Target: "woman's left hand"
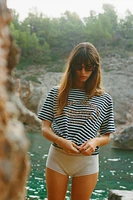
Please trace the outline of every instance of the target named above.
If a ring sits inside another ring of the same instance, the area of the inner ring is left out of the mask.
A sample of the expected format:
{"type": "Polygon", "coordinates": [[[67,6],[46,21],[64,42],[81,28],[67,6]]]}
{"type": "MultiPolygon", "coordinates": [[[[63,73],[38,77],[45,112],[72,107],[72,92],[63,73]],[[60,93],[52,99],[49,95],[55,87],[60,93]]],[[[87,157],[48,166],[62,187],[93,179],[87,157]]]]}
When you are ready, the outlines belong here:
{"type": "Polygon", "coordinates": [[[93,153],[94,153],[95,150],[97,146],[103,146],[109,143],[110,139],[110,133],[105,133],[107,134],[102,135],[99,137],[94,138],[87,141],[80,146],[79,145],[78,149],[83,155],[87,155],[89,156],[93,153]]]}
{"type": "Polygon", "coordinates": [[[78,148],[80,152],[84,155],[90,156],[93,152],[94,153],[95,150],[97,145],[95,139],[91,139],[89,140],[84,143],[78,148]]]}

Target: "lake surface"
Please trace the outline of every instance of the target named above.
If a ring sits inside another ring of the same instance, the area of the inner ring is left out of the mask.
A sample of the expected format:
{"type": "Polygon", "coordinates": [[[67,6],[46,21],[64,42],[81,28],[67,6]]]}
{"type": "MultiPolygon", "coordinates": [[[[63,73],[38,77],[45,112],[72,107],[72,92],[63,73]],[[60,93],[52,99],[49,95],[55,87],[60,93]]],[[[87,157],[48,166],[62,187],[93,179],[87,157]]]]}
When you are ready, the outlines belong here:
{"type": "MultiPolygon", "coordinates": [[[[112,149],[110,144],[107,144],[109,145],[100,148],[100,166],[99,179],[97,183],[97,185],[93,193],[91,200],[107,200],[108,198],[108,192],[110,189],[127,190],[133,190],[133,151],[121,150],[116,149],[112,149]]],[[[31,169],[29,177],[26,188],[27,188],[27,200],[43,200],[48,197],[47,196],[46,192],[45,175],[45,164],[49,147],[50,143],[40,134],[28,134],[29,139],[31,143],[30,149],[28,153],[30,155],[31,163],[31,169]]],[[[69,200],[70,195],[69,188],[71,183],[71,179],[70,181],[66,198],[67,199],[69,200]]]]}

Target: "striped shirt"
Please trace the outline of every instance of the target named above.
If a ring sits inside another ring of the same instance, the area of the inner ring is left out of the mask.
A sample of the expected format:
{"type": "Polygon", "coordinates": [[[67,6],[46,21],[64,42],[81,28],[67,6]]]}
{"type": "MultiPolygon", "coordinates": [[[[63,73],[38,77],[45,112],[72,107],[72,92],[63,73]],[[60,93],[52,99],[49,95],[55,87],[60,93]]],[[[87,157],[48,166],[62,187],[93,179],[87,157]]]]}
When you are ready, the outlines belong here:
{"type": "MultiPolygon", "coordinates": [[[[68,102],[64,109],[63,108],[63,113],[60,115],[56,115],[57,111],[57,104],[58,88],[60,88],[56,86],[51,89],[41,109],[38,114],[38,118],[42,120],[47,120],[51,122],[52,122],[52,128],[55,134],[68,140],[70,140],[76,144],[79,145],[83,144],[86,141],[93,138],[97,137],[98,133],[101,135],[108,133],[109,133],[115,132],[114,117],[113,108],[113,104],[112,97],[107,93],[102,94],[104,95],[99,96],[95,96],[89,99],[88,99],[86,94],[85,91],[78,89],[71,89],[71,90],[68,97],[68,102]]],[[[98,146],[93,154],[94,155],[95,155],[99,153],[99,148],[98,146]]]]}

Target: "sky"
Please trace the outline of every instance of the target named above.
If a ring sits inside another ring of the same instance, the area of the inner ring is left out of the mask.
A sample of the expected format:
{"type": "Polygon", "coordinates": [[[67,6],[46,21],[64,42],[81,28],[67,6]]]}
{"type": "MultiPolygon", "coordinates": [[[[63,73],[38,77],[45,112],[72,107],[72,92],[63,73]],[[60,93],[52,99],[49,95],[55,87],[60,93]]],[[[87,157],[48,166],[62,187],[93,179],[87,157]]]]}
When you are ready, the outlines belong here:
{"type": "Polygon", "coordinates": [[[119,17],[124,17],[125,13],[127,9],[131,11],[133,14],[133,11],[132,0],[7,0],[7,6],[8,8],[15,9],[20,16],[20,19],[24,19],[28,14],[28,12],[32,9],[36,7],[38,11],[43,13],[49,17],[59,17],[67,10],[69,10],[71,12],[76,12],[81,18],[89,16],[89,11],[92,10],[96,11],[98,13],[102,12],[102,5],[106,3],[113,5],[115,8],[115,10],[119,17]]]}

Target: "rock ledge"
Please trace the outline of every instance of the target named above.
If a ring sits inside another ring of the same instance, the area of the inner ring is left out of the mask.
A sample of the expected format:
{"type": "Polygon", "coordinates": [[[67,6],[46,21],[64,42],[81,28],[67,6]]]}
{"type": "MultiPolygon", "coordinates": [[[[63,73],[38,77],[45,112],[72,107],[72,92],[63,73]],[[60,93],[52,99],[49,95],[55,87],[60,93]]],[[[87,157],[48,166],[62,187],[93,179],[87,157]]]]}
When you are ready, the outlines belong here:
{"type": "Polygon", "coordinates": [[[133,191],[123,190],[110,190],[108,196],[108,200],[133,200],[133,191]]]}

